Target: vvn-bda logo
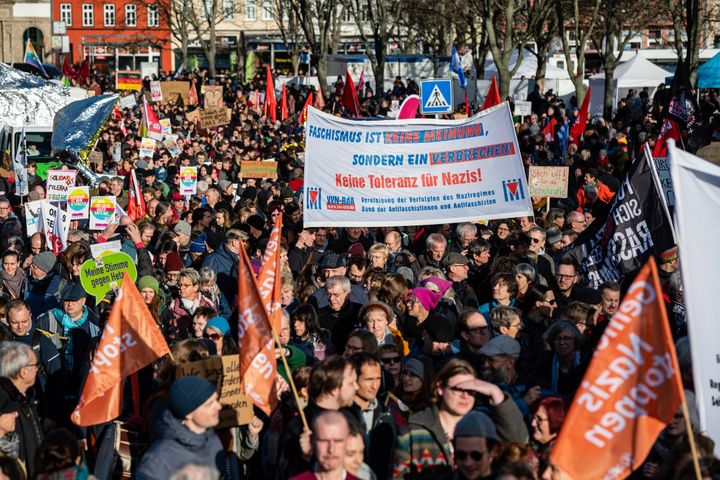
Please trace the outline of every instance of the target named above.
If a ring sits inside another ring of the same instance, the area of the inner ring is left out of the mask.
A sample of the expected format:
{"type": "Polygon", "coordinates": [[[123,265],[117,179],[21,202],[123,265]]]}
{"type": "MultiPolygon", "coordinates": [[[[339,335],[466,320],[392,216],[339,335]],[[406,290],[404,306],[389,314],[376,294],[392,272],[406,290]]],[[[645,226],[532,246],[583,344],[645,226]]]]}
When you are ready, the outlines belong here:
{"type": "Polygon", "coordinates": [[[503,180],[502,182],[504,197],[505,202],[517,201],[525,198],[525,194],[520,179],[509,179],[507,180],[503,180]]]}
{"type": "Polygon", "coordinates": [[[322,209],[322,189],[318,187],[307,187],[306,198],[306,208],[310,210],[311,209],[322,209]]]}

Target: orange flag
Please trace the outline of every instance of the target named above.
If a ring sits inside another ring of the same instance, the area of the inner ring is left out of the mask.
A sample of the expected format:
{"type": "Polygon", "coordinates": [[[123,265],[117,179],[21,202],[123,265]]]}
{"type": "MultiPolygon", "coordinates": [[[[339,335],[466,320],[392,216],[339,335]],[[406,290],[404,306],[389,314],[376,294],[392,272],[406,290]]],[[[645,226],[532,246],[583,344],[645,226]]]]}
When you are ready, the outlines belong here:
{"type": "Polygon", "coordinates": [[[277,219],[271,232],[263,257],[263,261],[258,275],[257,282],[258,289],[264,306],[272,326],[276,333],[280,331],[281,315],[280,297],[282,284],[281,280],[280,263],[280,238],[282,226],[282,215],[278,215],[277,219]]]}
{"type": "Polygon", "coordinates": [[[313,105],[316,108],[320,110],[324,109],[325,105],[325,102],[320,85],[318,85],[317,92],[313,105]]]}
{"type": "Polygon", "coordinates": [[[266,65],[266,90],[264,108],[265,106],[265,115],[270,117],[274,123],[277,119],[277,102],[275,93],[273,77],[269,65],[266,65]]]}
{"type": "Polygon", "coordinates": [[[123,379],[136,372],[169,352],[169,348],[160,330],[132,280],[125,274],[92,362],[89,373],[78,404],[71,416],[72,421],[79,426],[92,426],[113,420],[120,415],[122,404],[123,379]]]}
{"type": "Polygon", "coordinates": [[[288,108],[287,99],[286,86],[284,83],[283,86],[281,94],[281,120],[286,120],[288,116],[288,108]]]}
{"type": "Polygon", "coordinates": [[[127,213],[135,223],[146,215],[146,205],[136,177],[135,169],[131,169],[130,183],[128,193],[128,198],[127,213]]]}
{"type": "Polygon", "coordinates": [[[188,95],[188,105],[198,105],[199,101],[195,84],[194,79],[190,79],[190,85],[188,95]]]}
{"type": "Polygon", "coordinates": [[[299,115],[298,120],[298,125],[302,125],[307,121],[308,109],[313,103],[313,96],[312,92],[309,92],[305,104],[302,109],[299,115]]]}
{"type": "Polygon", "coordinates": [[[269,415],[275,407],[277,400],[275,384],[277,369],[273,337],[268,317],[257,287],[256,282],[249,259],[245,250],[241,249],[239,264],[239,304],[238,335],[240,374],[242,381],[241,389],[255,405],[269,415]]]}
{"type": "Polygon", "coordinates": [[[576,394],[551,455],[552,462],[572,478],[623,479],[642,464],[660,432],[671,422],[679,407],[685,400],[655,261],[652,256],[635,279],[605,331],[579,389],[576,394]]]}
{"type": "Polygon", "coordinates": [[[483,110],[492,107],[492,106],[500,104],[501,102],[499,91],[495,75],[493,76],[492,81],[483,105],[483,110]]]}

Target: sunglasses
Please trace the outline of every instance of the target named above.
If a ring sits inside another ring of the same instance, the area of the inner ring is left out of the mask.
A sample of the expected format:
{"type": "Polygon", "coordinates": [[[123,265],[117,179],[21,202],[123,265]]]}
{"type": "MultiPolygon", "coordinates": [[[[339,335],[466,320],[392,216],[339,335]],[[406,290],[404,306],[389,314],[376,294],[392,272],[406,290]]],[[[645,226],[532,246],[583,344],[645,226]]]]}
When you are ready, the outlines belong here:
{"type": "Polygon", "coordinates": [[[216,341],[220,339],[221,338],[219,334],[211,333],[213,334],[208,334],[207,337],[208,338],[214,341],[216,341]]]}
{"type": "Polygon", "coordinates": [[[474,461],[480,461],[488,451],[483,452],[475,450],[471,451],[457,450],[454,453],[456,460],[462,461],[466,460],[468,456],[474,461]]]}
{"type": "Polygon", "coordinates": [[[399,356],[392,356],[394,357],[390,357],[382,358],[381,360],[383,364],[387,365],[392,364],[396,364],[401,362],[401,357],[399,356]]]}

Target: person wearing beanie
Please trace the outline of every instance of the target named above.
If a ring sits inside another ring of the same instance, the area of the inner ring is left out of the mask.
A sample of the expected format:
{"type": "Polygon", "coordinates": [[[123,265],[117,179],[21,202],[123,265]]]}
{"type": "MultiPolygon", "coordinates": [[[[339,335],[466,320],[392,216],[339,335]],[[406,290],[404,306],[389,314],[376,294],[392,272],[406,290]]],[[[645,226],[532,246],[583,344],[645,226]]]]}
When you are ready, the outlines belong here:
{"type": "Polygon", "coordinates": [[[62,275],[58,273],[56,268],[57,264],[56,256],[51,251],[43,251],[33,256],[30,268],[31,277],[28,282],[25,299],[31,309],[33,321],[36,321],[39,316],[51,309],[60,307],[60,292],[64,283],[62,275]]]}
{"type": "Polygon", "coordinates": [[[177,252],[169,252],[166,257],[163,269],[163,288],[166,294],[170,296],[176,291],[177,282],[179,274],[185,267],[180,256],[177,252]]]}
{"type": "MultiPolygon", "coordinates": [[[[174,472],[189,463],[214,467],[226,478],[234,478],[226,474],[228,459],[221,442],[213,429],[220,423],[220,412],[222,408],[215,385],[197,376],[188,376],[175,379],[169,390],[168,409],[163,412],[153,428],[160,435],[150,446],[143,456],[133,478],[140,480],[161,480],[170,478],[174,472]]],[[[258,422],[253,418],[254,426],[251,422],[251,430],[258,422]]]]}
{"type": "Polygon", "coordinates": [[[492,478],[492,462],[495,457],[495,450],[499,440],[494,422],[485,414],[479,411],[473,410],[465,415],[457,424],[455,428],[453,441],[454,453],[454,460],[458,479],[477,480],[492,478]]]}
{"type": "Polygon", "coordinates": [[[422,339],[422,352],[432,360],[435,371],[437,371],[444,366],[453,354],[451,343],[455,340],[454,332],[455,328],[448,318],[433,312],[422,325],[423,330],[422,339]]]}
{"type": "Polygon", "coordinates": [[[426,320],[433,309],[437,306],[440,296],[436,293],[422,287],[415,287],[406,302],[407,310],[401,330],[405,333],[405,338],[412,346],[421,339],[423,334],[422,325],[426,320]]]}
{"type": "Polygon", "coordinates": [[[207,235],[204,231],[194,238],[191,242],[189,246],[189,254],[193,267],[199,270],[200,266],[197,262],[200,262],[202,258],[207,251],[207,235]]]}
{"type": "Polygon", "coordinates": [[[230,327],[226,319],[217,315],[208,321],[203,331],[204,337],[209,339],[215,344],[218,355],[229,355],[238,353],[238,349],[237,345],[232,338],[230,327]]]}

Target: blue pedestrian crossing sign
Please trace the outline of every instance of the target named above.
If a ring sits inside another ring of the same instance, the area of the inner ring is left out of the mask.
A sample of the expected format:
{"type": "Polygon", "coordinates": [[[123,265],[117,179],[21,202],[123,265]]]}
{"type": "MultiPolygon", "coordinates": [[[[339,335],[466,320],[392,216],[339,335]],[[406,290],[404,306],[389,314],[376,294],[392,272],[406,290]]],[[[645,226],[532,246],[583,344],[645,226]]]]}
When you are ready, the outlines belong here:
{"type": "Polygon", "coordinates": [[[453,112],[453,96],[452,79],[433,79],[431,80],[423,80],[420,84],[420,94],[421,99],[420,106],[422,114],[444,114],[453,112]]]}

